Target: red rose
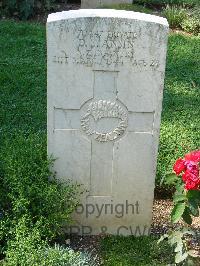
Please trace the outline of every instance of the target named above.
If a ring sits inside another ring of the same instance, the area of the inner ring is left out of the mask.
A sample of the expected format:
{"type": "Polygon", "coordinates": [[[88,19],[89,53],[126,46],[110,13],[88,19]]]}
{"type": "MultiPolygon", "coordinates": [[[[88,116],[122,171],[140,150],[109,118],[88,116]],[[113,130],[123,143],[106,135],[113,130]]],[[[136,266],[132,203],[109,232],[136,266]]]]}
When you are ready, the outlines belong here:
{"type": "Polygon", "coordinates": [[[194,151],[190,153],[185,155],[185,160],[190,161],[197,162],[195,163],[200,162],[200,150],[196,150],[198,151],[194,151]]]}
{"type": "Polygon", "coordinates": [[[182,172],[182,179],[185,184],[185,189],[189,190],[193,190],[200,189],[200,164],[199,166],[200,158],[200,150],[196,151],[194,151],[188,154],[186,154],[184,158],[179,158],[175,163],[173,169],[176,174],[176,175],[180,175],[182,172]]]}
{"type": "Polygon", "coordinates": [[[186,170],[185,160],[180,158],[175,162],[173,169],[177,176],[178,175],[183,171],[186,170]]]}
{"type": "Polygon", "coordinates": [[[185,187],[186,190],[197,190],[199,187],[199,183],[195,182],[191,181],[193,180],[188,179],[186,182],[185,187]]]}
{"type": "Polygon", "coordinates": [[[198,164],[193,161],[186,161],[185,164],[187,170],[197,175],[198,175],[199,171],[199,167],[198,164]]]}
{"type": "Polygon", "coordinates": [[[186,170],[184,174],[182,176],[183,181],[186,182],[189,180],[190,180],[199,184],[200,184],[199,172],[197,171],[192,171],[186,170]]]}

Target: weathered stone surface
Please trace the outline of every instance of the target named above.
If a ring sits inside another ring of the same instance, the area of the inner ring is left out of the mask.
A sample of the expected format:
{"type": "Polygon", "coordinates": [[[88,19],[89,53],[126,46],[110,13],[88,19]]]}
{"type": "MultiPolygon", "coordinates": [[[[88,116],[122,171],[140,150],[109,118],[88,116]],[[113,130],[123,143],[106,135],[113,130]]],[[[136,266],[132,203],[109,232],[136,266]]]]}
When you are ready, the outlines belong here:
{"type": "Polygon", "coordinates": [[[104,5],[115,4],[126,3],[131,4],[132,2],[132,0],[81,0],[81,8],[96,8],[100,7],[104,5]]]}
{"type": "Polygon", "coordinates": [[[48,83],[48,153],[56,158],[54,169],[56,170],[57,176],[63,179],[71,178],[84,185],[86,191],[83,196],[81,203],[74,215],[77,227],[70,229],[80,234],[98,234],[102,232],[127,235],[134,234],[147,234],[151,223],[153,195],[162,101],[168,26],[167,21],[159,17],[133,12],[110,10],[80,10],[76,11],[61,12],[49,15],[47,26],[48,83]]]}

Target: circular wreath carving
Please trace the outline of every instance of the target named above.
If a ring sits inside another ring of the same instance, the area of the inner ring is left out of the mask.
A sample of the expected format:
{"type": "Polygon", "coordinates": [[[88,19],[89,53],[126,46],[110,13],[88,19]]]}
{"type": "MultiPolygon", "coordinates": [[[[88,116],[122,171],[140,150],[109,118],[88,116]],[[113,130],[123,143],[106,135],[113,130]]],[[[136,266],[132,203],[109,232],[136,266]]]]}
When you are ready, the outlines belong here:
{"type": "Polygon", "coordinates": [[[128,124],[128,117],[127,113],[117,102],[113,102],[104,100],[100,100],[98,101],[94,101],[89,104],[86,114],[81,118],[81,125],[84,132],[89,136],[94,135],[95,140],[99,141],[100,142],[105,142],[112,141],[117,139],[124,134],[128,124]],[[91,130],[90,121],[91,117],[93,118],[95,122],[103,118],[115,118],[119,119],[119,123],[116,128],[109,132],[99,132],[92,129],[91,130]]]}

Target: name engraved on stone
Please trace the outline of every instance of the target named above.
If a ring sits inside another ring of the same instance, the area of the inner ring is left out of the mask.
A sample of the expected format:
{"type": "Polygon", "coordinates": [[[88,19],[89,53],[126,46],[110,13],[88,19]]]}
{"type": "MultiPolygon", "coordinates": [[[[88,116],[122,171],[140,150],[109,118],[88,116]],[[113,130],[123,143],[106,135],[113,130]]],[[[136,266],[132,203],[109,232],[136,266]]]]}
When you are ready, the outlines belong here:
{"type": "Polygon", "coordinates": [[[98,31],[94,32],[90,31],[90,32],[83,30],[79,30],[78,33],[77,38],[79,41],[78,47],[84,47],[87,49],[100,48],[100,49],[104,48],[109,49],[117,49],[121,48],[126,49],[133,48],[134,46],[135,40],[138,36],[136,32],[113,32],[98,31]]]}
{"type": "Polygon", "coordinates": [[[135,39],[138,37],[136,32],[109,32],[102,31],[90,32],[83,30],[79,30],[77,37],[76,44],[77,54],[74,60],[76,64],[81,64],[91,66],[94,64],[103,65],[116,65],[116,66],[124,64],[124,60],[131,60],[134,56],[134,49],[135,39]]]}
{"type": "Polygon", "coordinates": [[[94,139],[99,142],[105,142],[112,141],[117,139],[123,135],[128,125],[128,115],[126,111],[116,102],[114,102],[103,100],[98,100],[100,101],[91,102],[88,107],[86,114],[81,118],[81,125],[84,132],[89,136],[94,135],[94,139]],[[119,122],[118,126],[111,131],[109,132],[99,132],[92,128],[90,124],[91,124],[91,119],[93,119],[95,123],[104,118],[116,118],[120,121],[119,122]]]}

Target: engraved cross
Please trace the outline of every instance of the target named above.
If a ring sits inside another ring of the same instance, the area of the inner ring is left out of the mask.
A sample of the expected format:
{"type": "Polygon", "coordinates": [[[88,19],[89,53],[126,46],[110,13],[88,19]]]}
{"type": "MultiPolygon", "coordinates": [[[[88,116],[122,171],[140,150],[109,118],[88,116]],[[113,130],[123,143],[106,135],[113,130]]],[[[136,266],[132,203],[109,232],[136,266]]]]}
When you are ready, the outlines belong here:
{"type": "Polygon", "coordinates": [[[55,109],[54,126],[54,130],[78,130],[82,132],[82,136],[88,139],[91,143],[90,179],[90,183],[89,196],[98,197],[105,197],[112,196],[113,172],[113,163],[115,143],[122,137],[132,131],[139,133],[147,132],[152,133],[153,117],[154,113],[139,113],[129,112],[122,102],[118,99],[117,80],[118,72],[114,71],[107,71],[95,70],[94,75],[93,98],[82,105],[80,109],[55,109]]]}

